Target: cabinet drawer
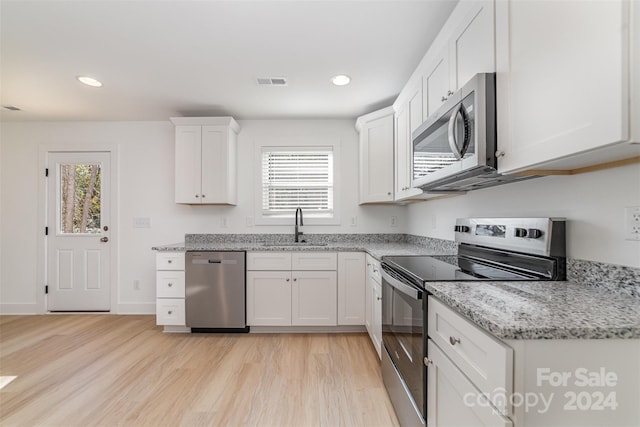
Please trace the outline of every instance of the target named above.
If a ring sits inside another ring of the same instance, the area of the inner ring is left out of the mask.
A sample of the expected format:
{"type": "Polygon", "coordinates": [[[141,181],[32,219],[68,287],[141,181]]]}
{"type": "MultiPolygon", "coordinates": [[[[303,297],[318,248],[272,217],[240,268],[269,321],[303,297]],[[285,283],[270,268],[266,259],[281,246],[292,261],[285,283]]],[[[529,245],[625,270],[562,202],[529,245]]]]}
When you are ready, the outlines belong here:
{"type": "Polygon", "coordinates": [[[185,298],[185,271],[157,271],[156,276],[156,296],[159,298],[185,298]]]}
{"type": "Polygon", "coordinates": [[[443,353],[430,339],[427,350],[432,363],[428,366],[427,383],[427,425],[462,426],[474,426],[513,427],[511,420],[499,414],[489,405],[483,404],[481,398],[482,394],[443,353]]]}
{"type": "Polygon", "coordinates": [[[382,279],[381,274],[381,267],[380,262],[372,258],[371,262],[371,266],[372,272],[371,271],[372,278],[374,281],[380,284],[382,279]]]}
{"type": "MultiPolygon", "coordinates": [[[[500,395],[499,391],[505,390],[507,396],[511,396],[513,380],[513,350],[476,326],[430,295],[428,301],[428,335],[454,363],[475,385],[482,393],[487,393],[492,397],[496,397],[500,395]]],[[[493,402],[497,409],[504,414],[508,414],[509,409],[504,401],[499,402],[494,398],[493,402]]]]}
{"type": "Polygon", "coordinates": [[[298,270],[319,271],[324,270],[333,271],[337,270],[337,253],[333,252],[299,252],[292,254],[292,270],[298,270]]]}
{"type": "Polygon", "coordinates": [[[165,298],[156,300],[156,325],[185,325],[185,300],[182,298],[165,298]]]}
{"type": "Polygon", "coordinates": [[[291,253],[287,252],[249,252],[247,255],[247,270],[291,270],[291,253]]]}
{"type": "Polygon", "coordinates": [[[185,254],[182,252],[158,252],[156,255],[156,270],[184,270],[185,266],[185,254]]]}

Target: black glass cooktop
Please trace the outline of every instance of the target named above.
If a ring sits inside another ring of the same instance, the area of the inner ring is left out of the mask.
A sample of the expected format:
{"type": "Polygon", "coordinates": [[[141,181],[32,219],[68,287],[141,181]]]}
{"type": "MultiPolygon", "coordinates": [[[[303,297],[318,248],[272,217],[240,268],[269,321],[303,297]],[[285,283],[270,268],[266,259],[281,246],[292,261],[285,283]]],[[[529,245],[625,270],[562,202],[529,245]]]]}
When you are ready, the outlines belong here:
{"type": "Polygon", "coordinates": [[[540,280],[540,278],[521,272],[509,270],[463,258],[456,258],[456,256],[392,256],[383,258],[383,264],[418,283],[430,281],[481,281],[498,280],[502,281],[517,280],[523,281],[530,280],[540,280]],[[457,265],[458,261],[462,265],[457,265]]]}

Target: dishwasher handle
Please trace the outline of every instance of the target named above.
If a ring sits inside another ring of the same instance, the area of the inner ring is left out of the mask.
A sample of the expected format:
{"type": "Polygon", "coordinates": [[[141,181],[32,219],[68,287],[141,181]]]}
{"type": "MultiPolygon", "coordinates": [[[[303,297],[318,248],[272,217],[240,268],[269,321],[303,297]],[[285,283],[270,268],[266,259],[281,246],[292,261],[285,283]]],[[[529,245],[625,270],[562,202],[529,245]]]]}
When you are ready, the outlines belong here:
{"type": "Polygon", "coordinates": [[[199,264],[203,265],[212,264],[222,264],[231,265],[235,265],[239,262],[236,260],[232,260],[206,259],[193,259],[191,263],[195,265],[199,264]]]}

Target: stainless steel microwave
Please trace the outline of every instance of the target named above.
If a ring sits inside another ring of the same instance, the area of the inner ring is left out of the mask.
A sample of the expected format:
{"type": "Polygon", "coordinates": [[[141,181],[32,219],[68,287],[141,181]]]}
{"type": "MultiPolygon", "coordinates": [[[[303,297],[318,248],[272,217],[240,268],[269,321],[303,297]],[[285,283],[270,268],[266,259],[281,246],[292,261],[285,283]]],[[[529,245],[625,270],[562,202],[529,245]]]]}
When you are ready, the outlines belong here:
{"type": "Polygon", "coordinates": [[[497,171],[496,102],[495,73],[482,73],[476,75],[460,89],[449,97],[437,111],[412,133],[412,187],[421,189],[426,192],[458,192],[478,189],[529,178],[534,176],[500,175],[497,171]]]}

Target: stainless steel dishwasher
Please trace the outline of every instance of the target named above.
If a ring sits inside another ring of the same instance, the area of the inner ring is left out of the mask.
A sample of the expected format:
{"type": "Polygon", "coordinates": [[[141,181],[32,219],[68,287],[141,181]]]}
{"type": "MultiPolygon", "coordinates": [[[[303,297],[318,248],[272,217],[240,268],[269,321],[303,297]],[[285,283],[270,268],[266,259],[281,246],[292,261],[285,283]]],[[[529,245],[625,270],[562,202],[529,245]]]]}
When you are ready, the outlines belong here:
{"type": "Polygon", "coordinates": [[[245,263],[246,253],[238,251],[212,252],[198,252],[186,252],[185,285],[186,301],[185,305],[186,315],[186,326],[191,328],[193,332],[249,332],[249,328],[246,324],[246,282],[245,263]]]}

